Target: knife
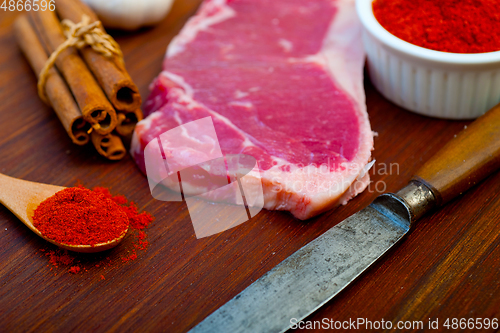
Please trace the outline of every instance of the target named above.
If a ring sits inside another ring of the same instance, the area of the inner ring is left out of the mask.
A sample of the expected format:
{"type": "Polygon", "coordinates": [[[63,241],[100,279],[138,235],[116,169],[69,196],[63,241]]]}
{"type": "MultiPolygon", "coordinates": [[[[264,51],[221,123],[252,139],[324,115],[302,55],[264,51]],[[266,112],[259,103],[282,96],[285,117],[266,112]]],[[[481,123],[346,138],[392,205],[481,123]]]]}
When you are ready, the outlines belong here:
{"type": "Polygon", "coordinates": [[[500,167],[500,104],[475,121],[449,142],[418,171],[408,185],[395,194],[383,194],[367,207],[336,225],[320,236],[291,255],[197,325],[189,332],[283,332],[312,313],[332,298],[366,270],[378,259],[400,241],[423,215],[441,206],[470,188],[500,167]]]}

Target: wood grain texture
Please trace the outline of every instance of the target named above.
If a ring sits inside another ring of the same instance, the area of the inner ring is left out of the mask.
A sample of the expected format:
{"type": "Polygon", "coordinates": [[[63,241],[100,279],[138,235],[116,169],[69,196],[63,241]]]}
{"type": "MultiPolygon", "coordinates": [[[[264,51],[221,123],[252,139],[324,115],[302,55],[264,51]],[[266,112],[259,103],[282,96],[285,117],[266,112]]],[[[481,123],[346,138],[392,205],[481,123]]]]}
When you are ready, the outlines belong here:
{"type": "MultiPolygon", "coordinates": [[[[162,203],[151,198],[146,179],[128,156],[118,163],[104,161],[92,149],[73,146],[54,113],[37,98],[34,74],[16,46],[12,31],[12,23],[17,13],[0,13],[0,172],[16,177],[63,186],[72,186],[79,180],[86,186],[107,186],[115,193],[121,193],[155,215],[157,221],[148,230],[150,246],[137,260],[125,263],[118,262],[125,243],[108,253],[117,262],[114,266],[94,268],[85,274],[71,275],[62,267],[51,270],[46,259],[38,250],[49,246],[20,222],[5,207],[0,207],[0,324],[2,331],[185,332],[291,254],[343,219],[369,204],[381,191],[398,191],[425,162],[468,123],[433,119],[406,112],[386,100],[366,81],[367,101],[372,127],[376,132],[374,157],[377,161],[371,172],[373,181],[370,188],[347,205],[305,222],[297,220],[287,213],[264,211],[248,222],[218,235],[196,240],[185,203],[162,203]]],[[[360,318],[371,320],[423,320],[426,324],[429,318],[479,317],[486,318],[500,317],[500,230],[497,225],[500,215],[500,174],[495,174],[436,213],[421,220],[404,242],[337,297],[307,319],[318,320],[329,318],[341,321],[360,318]]],[[[143,97],[147,96],[149,83],[159,73],[166,46],[196,8],[200,0],[175,1],[172,12],[160,26],[130,34],[111,32],[122,47],[128,69],[143,97]]]]}
{"type": "Polygon", "coordinates": [[[466,191],[489,175],[500,168],[500,104],[474,122],[446,144],[440,152],[432,157],[416,174],[418,178],[429,184],[436,196],[439,204],[446,203],[457,195],[466,191]]]}

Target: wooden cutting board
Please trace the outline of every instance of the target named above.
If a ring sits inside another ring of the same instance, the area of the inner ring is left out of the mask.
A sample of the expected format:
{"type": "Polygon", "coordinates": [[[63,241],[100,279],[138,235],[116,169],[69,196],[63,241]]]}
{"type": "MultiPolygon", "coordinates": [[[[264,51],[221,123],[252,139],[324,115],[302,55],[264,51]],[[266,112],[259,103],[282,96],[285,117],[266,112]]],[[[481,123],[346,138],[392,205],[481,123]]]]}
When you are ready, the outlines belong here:
{"type": "MultiPolygon", "coordinates": [[[[151,197],[146,180],[129,156],[119,162],[108,162],[99,157],[89,148],[80,148],[71,144],[53,112],[38,99],[34,75],[16,45],[12,32],[12,22],[18,13],[0,11],[0,173],[29,180],[71,187],[78,181],[88,187],[107,186],[114,193],[122,193],[156,217],[156,222],[147,231],[150,245],[147,251],[139,253],[137,260],[122,263],[123,249],[118,248],[107,255],[114,260],[113,266],[87,264],[88,271],[77,275],[67,274],[67,267],[53,267],[40,250],[52,248],[22,224],[5,207],[0,207],[0,331],[144,331],[182,332],[186,331],[302,246],[309,242],[346,217],[364,207],[382,191],[396,191],[405,184],[419,167],[468,123],[427,118],[403,110],[387,101],[366,81],[367,103],[373,130],[378,133],[373,154],[377,161],[371,173],[373,182],[369,189],[346,205],[305,222],[295,220],[289,213],[264,211],[248,222],[215,236],[197,240],[185,204],[157,202],[151,197]]],[[[447,318],[500,318],[500,196],[500,174],[496,174],[440,211],[423,219],[404,242],[341,294],[307,319],[348,321],[363,318],[372,321],[420,320],[426,325],[430,319],[439,318],[440,329],[447,318]]],[[[148,94],[148,85],[159,72],[167,44],[195,11],[201,0],[177,0],[168,18],[158,27],[133,33],[112,33],[122,47],[127,66],[145,99],[148,94]]]]}

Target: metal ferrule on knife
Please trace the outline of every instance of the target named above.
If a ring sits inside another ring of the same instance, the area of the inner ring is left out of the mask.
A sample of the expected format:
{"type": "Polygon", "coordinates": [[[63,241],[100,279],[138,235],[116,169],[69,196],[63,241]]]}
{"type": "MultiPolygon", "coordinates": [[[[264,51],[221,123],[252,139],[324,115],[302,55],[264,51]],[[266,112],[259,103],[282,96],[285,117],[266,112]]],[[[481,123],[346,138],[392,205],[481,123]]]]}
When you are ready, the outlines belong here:
{"type": "Polygon", "coordinates": [[[376,201],[387,201],[388,197],[399,202],[406,207],[406,214],[408,214],[409,221],[412,225],[423,216],[434,209],[438,206],[438,202],[434,193],[424,182],[414,179],[405,187],[395,194],[390,193],[381,195],[376,201]]]}

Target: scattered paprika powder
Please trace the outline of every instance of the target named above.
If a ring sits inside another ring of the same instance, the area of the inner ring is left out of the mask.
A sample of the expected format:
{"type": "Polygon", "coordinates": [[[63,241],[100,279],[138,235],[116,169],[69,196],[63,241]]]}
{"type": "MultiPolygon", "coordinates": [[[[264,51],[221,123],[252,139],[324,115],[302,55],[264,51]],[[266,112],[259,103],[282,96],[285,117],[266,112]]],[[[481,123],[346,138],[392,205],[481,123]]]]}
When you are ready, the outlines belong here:
{"type": "Polygon", "coordinates": [[[434,50],[455,53],[479,53],[500,51],[500,1],[495,0],[376,0],[373,3],[373,11],[376,18],[384,28],[397,37],[415,45],[434,50]]]}

